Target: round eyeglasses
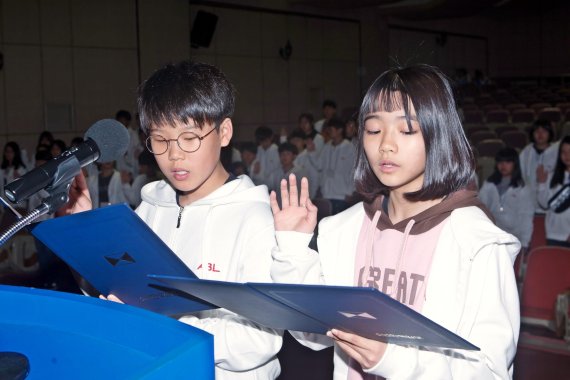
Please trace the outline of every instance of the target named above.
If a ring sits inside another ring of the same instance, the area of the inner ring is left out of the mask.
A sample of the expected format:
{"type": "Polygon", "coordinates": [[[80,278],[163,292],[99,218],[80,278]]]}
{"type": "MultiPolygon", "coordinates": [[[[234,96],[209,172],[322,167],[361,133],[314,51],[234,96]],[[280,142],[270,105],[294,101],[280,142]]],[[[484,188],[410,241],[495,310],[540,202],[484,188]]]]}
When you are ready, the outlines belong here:
{"type": "Polygon", "coordinates": [[[167,139],[160,135],[151,135],[146,139],[145,144],[148,151],[155,155],[160,155],[166,153],[169,147],[170,141],[175,141],[181,150],[187,153],[192,153],[198,150],[201,145],[201,141],[213,132],[217,128],[215,127],[203,136],[200,136],[192,132],[186,132],[182,133],[175,139],[167,139]]]}

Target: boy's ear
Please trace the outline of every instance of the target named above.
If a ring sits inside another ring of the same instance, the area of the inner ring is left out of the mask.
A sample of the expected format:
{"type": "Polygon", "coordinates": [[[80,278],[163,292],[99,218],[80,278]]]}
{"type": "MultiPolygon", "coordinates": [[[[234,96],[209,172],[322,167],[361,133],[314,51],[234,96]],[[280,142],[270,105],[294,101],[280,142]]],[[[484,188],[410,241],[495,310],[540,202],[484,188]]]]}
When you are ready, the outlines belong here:
{"type": "Polygon", "coordinates": [[[219,137],[221,146],[223,147],[227,146],[230,142],[233,135],[233,126],[232,122],[230,118],[225,118],[220,125],[218,132],[219,137]]]}

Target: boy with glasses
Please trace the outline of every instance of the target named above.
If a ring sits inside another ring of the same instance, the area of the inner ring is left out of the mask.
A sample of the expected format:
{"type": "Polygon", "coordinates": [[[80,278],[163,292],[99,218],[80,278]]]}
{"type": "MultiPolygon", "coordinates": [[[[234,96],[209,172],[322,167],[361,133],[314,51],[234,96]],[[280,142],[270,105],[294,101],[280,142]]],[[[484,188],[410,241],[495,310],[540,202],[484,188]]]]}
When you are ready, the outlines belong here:
{"type": "MultiPolygon", "coordinates": [[[[254,185],[250,178],[244,175],[237,177],[228,174],[220,162],[220,149],[228,145],[232,137],[233,129],[231,118],[234,110],[234,89],[221,71],[210,65],[185,61],[180,63],[167,65],[157,71],[139,87],[138,102],[141,126],[148,135],[145,146],[154,156],[166,180],[149,183],[141,191],[142,201],[136,212],[197,276],[203,279],[238,282],[270,282],[271,251],[275,245],[274,228],[267,187],[254,185]]],[[[181,321],[202,329],[214,335],[214,355],[216,366],[216,379],[275,379],[280,373],[279,363],[275,356],[281,347],[281,332],[259,326],[254,323],[224,309],[217,309],[181,316],[181,321]]],[[[88,197],[79,178],[70,192],[70,198],[77,200],[73,211],[87,208],[78,206],[88,204],[88,197]]],[[[192,368],[188,368],[188,376],[192,377],[192,368]]]]}

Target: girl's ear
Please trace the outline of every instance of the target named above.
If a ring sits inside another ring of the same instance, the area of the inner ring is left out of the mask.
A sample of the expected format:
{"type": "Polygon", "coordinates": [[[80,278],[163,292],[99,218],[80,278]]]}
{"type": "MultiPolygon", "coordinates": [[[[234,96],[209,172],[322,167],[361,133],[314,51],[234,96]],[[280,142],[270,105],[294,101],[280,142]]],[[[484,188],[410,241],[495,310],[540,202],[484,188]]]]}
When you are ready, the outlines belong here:
{"type": "Polygon", "coordinates": [[[225,118],[220,125],[218,133],[219,138],[221,146],[223,147],[227,146],[230,142],[233,135],[233,126],[232,122],[230,118],[225,118]]]}

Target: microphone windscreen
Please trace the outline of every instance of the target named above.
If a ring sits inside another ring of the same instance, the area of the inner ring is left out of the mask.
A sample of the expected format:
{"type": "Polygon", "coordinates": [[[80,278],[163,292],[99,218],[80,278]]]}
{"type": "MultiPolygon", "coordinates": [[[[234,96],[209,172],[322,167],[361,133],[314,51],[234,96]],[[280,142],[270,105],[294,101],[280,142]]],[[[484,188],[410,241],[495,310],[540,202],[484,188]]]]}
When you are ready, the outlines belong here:
{"type": "Polygon", "coordinates": [[[93,124],[87,131],[85,135],[85,139],[92,139],[96,144],[100,152],[100,156],[97,162],[103,163],[113,161],[125,154],[128,148],[130,137],[126,127],[119,122],[113,119],[102,119],[93,124]]]}

